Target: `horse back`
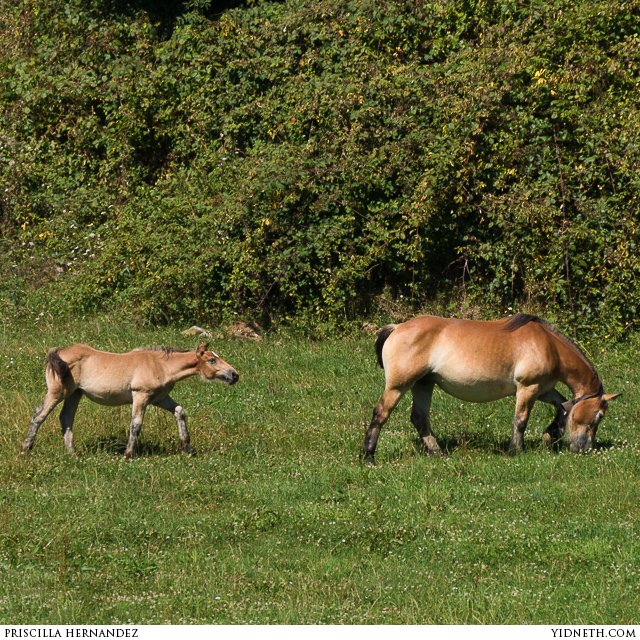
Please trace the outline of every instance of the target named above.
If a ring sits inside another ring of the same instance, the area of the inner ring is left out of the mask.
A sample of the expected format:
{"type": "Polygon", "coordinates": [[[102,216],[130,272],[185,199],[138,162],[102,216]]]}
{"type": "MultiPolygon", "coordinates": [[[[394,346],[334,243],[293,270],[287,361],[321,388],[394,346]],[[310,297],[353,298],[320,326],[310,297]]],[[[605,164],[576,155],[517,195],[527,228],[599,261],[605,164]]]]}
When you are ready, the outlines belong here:
{"type": "Polygon", "coordinates": [[[119,404],[130,402],[132,384],[135,376],[140,367],[141,355],[133,356],[133,352],[122,354],[108,352],[95,349],[85,344],[79,343],[59,350],[58,355],[67,365],[69,372],[68,384],[72,383],[74,387],[80,388],[93,400],[102,404],[119,404]]]}
{"type": "Polygon", "coordinates": [[[542,322],[527,321],[515,326],[511,318],[489,321],[464,320],[431,316],[420,316],[397,326],[386,340],[382,352],[387,379],[395,385],[409,386],[419,379],[430,377],[443,386],[466,388],[493,388],[497,397],[513,393],[517,383],[535,379],[546,383],[557,377],[558,359],[553,337],[542,322]]]}

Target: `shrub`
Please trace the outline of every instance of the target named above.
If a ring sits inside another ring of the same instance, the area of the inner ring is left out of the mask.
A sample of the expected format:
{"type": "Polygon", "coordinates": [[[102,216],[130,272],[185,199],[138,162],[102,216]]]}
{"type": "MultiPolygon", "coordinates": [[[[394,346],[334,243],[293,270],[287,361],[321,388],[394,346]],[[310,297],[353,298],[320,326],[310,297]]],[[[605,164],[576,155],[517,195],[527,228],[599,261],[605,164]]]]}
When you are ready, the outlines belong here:
{"type": "Polygon", "coordinates": [[[7,186],[0,198],[2,228],[12,241],[14,277],[34,280],[26,266],[33,251],[55,264],[47,291],[65,309],[86,311],[120,306],[153,323],[241,314],[265,322],[295,321],[332,327],[375,312],[388,295],[415,311],[437,299],[455,307],[461,300],[493,314],[510,306],[541,310],[583,331],[603,325],[619,334],[635,324],[640,300],[638,281],[638,71],[640,2],[614,3],[558,0],[526,6],[510,2],[415,2],[411,0],[229,3],[224,8],[207,0],[152,6],[76,0],[60,7],[35,0],[7,8],[0,21],[0,175],[7,186]]]}

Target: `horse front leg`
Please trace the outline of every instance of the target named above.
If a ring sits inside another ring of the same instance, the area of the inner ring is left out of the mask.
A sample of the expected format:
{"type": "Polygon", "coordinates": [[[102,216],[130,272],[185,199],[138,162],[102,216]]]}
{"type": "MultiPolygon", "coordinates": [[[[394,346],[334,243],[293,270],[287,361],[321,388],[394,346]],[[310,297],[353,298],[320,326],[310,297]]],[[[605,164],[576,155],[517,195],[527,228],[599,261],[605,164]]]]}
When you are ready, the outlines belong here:
{"type": "Polygon", "coordinates": [[[413,400],[411,415],[411,421],[417,430],[419,434],[425,449],[428,453],[437,455],[442,452],[432,432],[430,422],[430,409],[434,385],[433,383],[419,382],[414,385],[412,390],[413,400]]]}
{"type": "Polygon", "coordinates": [[[175,402],[171,397],[167,396],[159,401],[152,404],[171,413],[175,416],[177,422],[179,437],[181,445],[181,449],[183,453],[187,454],[191,453],[190,438],[187,428],[186,415],[182,407],[175,402]]]}
{"type": "Polygon", "coordinates": [[[544,394],[540,395],[539,399],[544,402],[554,406],[556,413],[552,422],[543,433],[543,444],[551,446],[557,442],[563,434],[566,426],[566,412],[562,405],[566,400],[561,394],[554,389],[544,394]]]}
{"type": "Polygon", "coordinates": [[[32,449],[35,438],[41,425],[51,412],[59,403],[63,399],[63,395],[54,393],[48,392],[41,404],[36,409],[31,420],[25,439],[23,443],[21,452],[24,456],[32,449]]]}
{"type": "Polygon", "coordinates": [[[133,393],[132,414],[130,425],[130,433],[128,443],[125,452],[125,457],[131,459],[134,455],[137,442],[142,426],[146,408],[149,401],[147,394],[133,393]]]}
{"type": "Polygon", "coordinates": [[[531,410],[537,397],[538,389],[537,385],[525,387],[519,385],[516,395],[516,407],[512,425],[512,437],[509,446],[509,453],[514,454],[522,450],[524,445],[524,435],[531,410]]]}
{"type": "Polygon", "coordinates": [[[365,436],[364,443],[364,461],[366,465],[371,466],[375,465],[375,453],[381,428],[387,420],[390,414],[397,405],[404,392],[398,389],[392,388],[387,388],[384,391],[374,409],[373,416],[365,436]]]}

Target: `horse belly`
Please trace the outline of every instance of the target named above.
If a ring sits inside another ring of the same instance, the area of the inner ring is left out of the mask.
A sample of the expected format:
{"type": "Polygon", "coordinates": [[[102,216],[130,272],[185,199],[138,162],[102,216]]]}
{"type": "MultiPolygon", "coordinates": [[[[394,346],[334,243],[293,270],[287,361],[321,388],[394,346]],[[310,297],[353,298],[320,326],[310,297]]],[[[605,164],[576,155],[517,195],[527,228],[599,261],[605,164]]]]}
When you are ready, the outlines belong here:
{"type": "Polygon", "coordinates": [[[471,335],[466,331],[460,333],[460,326],[466,327],[468,323],[454,323],[451,327],[444,330],[434,342],[428,357],[430,378],[447,393],[461,400],[472,402],[489,402],[516,394],[516,380],[514,374],[515,367],[513,353],[503,341],[480,339],[471,335]]]}
{"type": "Polygon", "coordinates": [[[478,403],[495,401],[508,396],[514,395],[517,389],[514,382],[502,380],[481,380],[465,378],[445,377],[438,375],[433,375],[434,382],[445,392],[463,401],[474,402],[478,403]]]}
{"type": "Polygon", "coordinates": [[[102,405],[111,406],[118,406],[132,403],[132,394],[130,389],[96,389],[94,388],[89,390],[83,389],[84,394],[92,401],[102,405]]]}

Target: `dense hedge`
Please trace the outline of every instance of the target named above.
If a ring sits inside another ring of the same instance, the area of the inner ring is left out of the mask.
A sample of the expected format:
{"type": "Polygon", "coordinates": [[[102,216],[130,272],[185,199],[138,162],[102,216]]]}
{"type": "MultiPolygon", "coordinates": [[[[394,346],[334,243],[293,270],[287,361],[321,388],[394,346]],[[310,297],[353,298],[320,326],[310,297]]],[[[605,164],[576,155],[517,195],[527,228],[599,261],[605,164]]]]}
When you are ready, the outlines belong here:
{"type": "Polygon", "coordinates": [[[375,313],[380,301],[401,300],[407,310],[432,302],[496,311],[512,307],[540,309],[581,329],[605,325],[614,333],[634,325],[640,309],[638,212],[640,201],[640,1],[551,0],[522,3],[514,0],[342,0],[270,2],[119,2],[115,0],[22,1],[3,5],[0,20],[0,215],[9,262],[0,269],[4,299],[20,310],[34,286],[61,310],[82,311],[125,307],[146,321],[209,320],[236,312],[263,322],[293,319],[330,326],[375,313]]]}

